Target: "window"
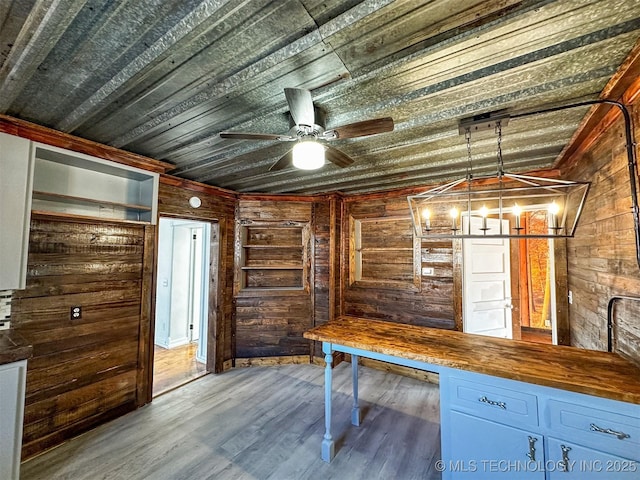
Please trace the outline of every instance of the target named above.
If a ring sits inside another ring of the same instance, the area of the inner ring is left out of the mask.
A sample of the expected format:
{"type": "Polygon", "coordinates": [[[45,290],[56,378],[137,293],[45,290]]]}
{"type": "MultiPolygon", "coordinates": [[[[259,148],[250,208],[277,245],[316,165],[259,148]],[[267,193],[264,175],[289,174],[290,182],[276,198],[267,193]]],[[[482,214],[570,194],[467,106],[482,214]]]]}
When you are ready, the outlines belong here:
{"type": "Polygon", "coordinates": [[[386,217],[364,218],[357,219],[350,217],[350,284],[363,285],[373,285],[392,288],[405,288],[409,287],[420,289],[420,238],[414,238],[412,225],[410,217],[386,217]]]}

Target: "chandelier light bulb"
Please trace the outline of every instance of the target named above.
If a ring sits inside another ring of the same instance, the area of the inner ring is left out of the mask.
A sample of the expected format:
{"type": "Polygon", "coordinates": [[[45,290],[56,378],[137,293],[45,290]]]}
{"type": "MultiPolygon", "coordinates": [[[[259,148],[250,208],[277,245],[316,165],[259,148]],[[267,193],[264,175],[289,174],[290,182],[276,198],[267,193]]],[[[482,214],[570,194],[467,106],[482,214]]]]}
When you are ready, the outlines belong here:
{"type": "Polygon", "coordinates": [[[427,231],[431,229],[430,220],[431,216],[431,212],[428,208],[424,208],[426,209],[423,209],[422,214],[424,222],[424,230],[427,231]]]}
{"type": "Polygon", "coordinates": [[[521,217],[522,209],[517,203],[513,205],[512,211],[515,216],[515,229],[516,229],[518,233],[521,229],[521,217]]]}
{"type": "Polygon", "coordinates": [[[458,230],[457,225],[457,220],[459,213],[458,208],[454,207],[450,209],[449,214],[451,216],[452,220],[452,230],[454,234],[458,230]]]}
{"type": "Polygon", "coordinates": [[[513,214],[517,217],[521,217],[520,216],[522,212],[522,209],[517,203],[513,206],[512,210],[513,214]]]}

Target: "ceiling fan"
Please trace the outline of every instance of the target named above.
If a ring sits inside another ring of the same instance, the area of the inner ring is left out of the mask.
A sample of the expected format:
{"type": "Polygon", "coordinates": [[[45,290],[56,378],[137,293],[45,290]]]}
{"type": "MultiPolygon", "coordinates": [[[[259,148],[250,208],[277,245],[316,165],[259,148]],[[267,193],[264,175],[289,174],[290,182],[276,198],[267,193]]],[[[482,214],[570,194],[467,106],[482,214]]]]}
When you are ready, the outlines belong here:
{"type": "Polygon", "coordinates": [[[325,164],[325,159],[342,168],[349,166],[354,162],[352,158],[334,147],[322,144],[318,141],[328,141],[338,139],[353,138],[366,136],[393,131],[394,127],[393,118],[385,117],[357,122],[330,129],[325,131],[325,114],[321,109],[314,106],[310,90],[296,88],[284,88],[285,95],[290,111],[292,127],[285,135],[227,131],[219,133],[221,138],[249,140],[276,140],[284,142],[297,142],[289,151],[270,167],[270,171],[282,170],[292,164],[298,168],[312,170],[320,167],[325,164]]]}

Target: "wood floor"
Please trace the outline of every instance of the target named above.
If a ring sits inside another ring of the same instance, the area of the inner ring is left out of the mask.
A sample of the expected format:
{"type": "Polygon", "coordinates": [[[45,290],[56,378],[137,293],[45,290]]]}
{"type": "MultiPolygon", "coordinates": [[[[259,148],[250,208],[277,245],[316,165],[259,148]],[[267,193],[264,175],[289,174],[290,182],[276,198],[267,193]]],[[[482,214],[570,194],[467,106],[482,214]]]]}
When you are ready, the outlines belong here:
{"type": "Polygon", "coordinates": [[[154,349],[153,395],[157,396],[170,390],[185,384],[196,378],[203,376],[207,373],[205,364],[198,362],[196,358],[197,343],[192,343],[170,349],[164,348],[156,345],[154,349]]]}
{"type": "Polygon", "coordinates": [[[360,396],[364,417],[362,427],[350,426],[351,391],[350,364],[342,363],[334,369],[334,400],[333,433],[336,440],[336,456],[330,465],[320,460],[320,445],[324,431],[323,368],[312,365],[288,365],[269,367],[238,368],[219,375],[208,375],[157,398],[149,405],[100,427],[22,465],[21,480],[134,480],[138,479],[171,480],[238,480],[407,479],[436,480],[441,478],[433,464],[440,457],[439,406],[437,385],[360,366],[360,396]]]}
{"type": "Polygon", "coordinates": [[[552,344],[552,334],[551,330],[532,328],[522,327],[521,334],[521,340],[537,343],[552,344]]]}

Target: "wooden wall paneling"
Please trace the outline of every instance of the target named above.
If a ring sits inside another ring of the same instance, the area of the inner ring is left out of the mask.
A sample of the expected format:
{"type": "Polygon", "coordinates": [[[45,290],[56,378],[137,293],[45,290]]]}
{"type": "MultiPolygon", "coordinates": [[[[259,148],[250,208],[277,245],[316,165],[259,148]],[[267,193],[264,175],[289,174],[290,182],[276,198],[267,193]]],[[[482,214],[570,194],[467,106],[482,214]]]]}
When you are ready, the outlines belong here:
{"type": "Polygon", "coordinates": [[[136,408],[138,388],[139,338],[141,325],[145,227],[139,225],[61,221],[35,215],[31,221],[27,289],[14,291],[12,299],[12,325],[34,346],[34,355],[28,365],[23,448],[23,459],[32,456],[109,419],[136,408]],[[70,319],[71,306],[82,306],[82,319],[70,319]]]}
{"type": "Polygon", "coordinates": [[[314,202],[308,201],[260,199],[246,199],[240,198],[238,204],[234,242],[235,255],[234,302],[235,354],[236,358],[276,357],[310,355],[310,344],[301,334],[313,325],[315,285],[309,283],[316,265],[313,256],[316,232],[312,230],[314,202]],[[274,268],[288,264],[286,258],[295,252],[286,246],[297,242],[301,243],[302,258],[298,258],[302,269],[282,270],[259,269],[262,264],[274,268]],[[242,268],[249,259],[255,266],[250,270],[242,268]],[[290,288],[300,284],[303,288],[290,288]],[[298,280],[295,275],[303,275],[298,280]],[[250,254],[243,250],[251,250],[250,254]]]}
{"type": "Polygon", "coordinates": [[[224,364],[225,358],[229,359],[231,357],[225,357],[224,353],[225,349],[224,340],[226,337],[225,332],[229,327],[228,322],[223,322],[219,321],[220,303],[224,293],[220,286],[220,264],[226,250],[226,246],[220,243],[220,238],[226,238],[221,235],[221,230],[225,224],[216,223],[211,224],[210,241],[210,249],[209,280],[210,289],[208,301],[208,318],[212,319],[217,326],[211,333],[208,328],[207,345],[207,352],[217,352],[212,355],[208,355],[206,366],[207,371],[217,373],[221,373],[224,369],[224,364]],[[223,354],[216,354],[221,351],[223,354]],[[217,255],[212,253],[217,252],[217,255]]]}
{"type": "Polygon", "coordinates": [[[568,308],[568,289],[567,266],[567,243],[566,239],[554,239],[554,259],[556,299],[556,323],[557,341],[558,345],[571,345],[570,330],[568,308]]]}
{"type": "Polygon", "coordinates": [[[136,403],[139,407],[152,401],[153,369],[153,350],[155,303],[155,286],[157,231],[155,224],[144,227],[144,239],[142,275],[141,302],[138,344],[138,358],[136,403]]]}
{"type": "MultiPolygon", "coordinates": [[[[313,248],[312,256],[313,262],[311,286],[313,284],[312,306],[314,326],[323,324],[330,320],[333,313],[332,303],[335,299],[332,290],[335,286],[335,279],[332,278],[335,273],[335,268],[331,266],[337,256],[332,250],[335,244],[335,230],[332,226],[332,219],[335,220],[335,203],[333,199],[328,201],[315,202],[313,206],[313,215],[312,228],[314,240],[312,244],[313,248]]],[[[313,347],[311,351],[312,361],[314,356],[322,357],[321,346],[318,342],[312,342],[313,347]]]]}
{"type": "MultiPolygon", "coordinates": [[[[418,251],[416,264],[412,261],[407,266],[412,275],[418,274],[417,285],[410,282],[393,282],[381,277],[380,282],[353,282],[354,271],[353,264],[355,241],[353,237],[353,229],[358,219],[369,219],[380,218],[384,219],[384,231],[395,238],[404,238],[406,226],[404,220],[395,222],[392,219],[406,219],[410,214],[405,196],[399,197],[378,198],[359,200],[352,197],[344,201],[342,224],[342,278],[343,314],[388,320],[394,322],[450,329],[456,328],[455,302],[460,293],[454,295],[454,252],[451,242],[416,242],[413,248],[418,251]],[[434,268],[434,276],[422,275],[422,266],[434,268]]],[[[378,272],[382,277],[385,272],[378,272]]],[[[409,246],[414,245],[411,239],[409,246]]]]}
{"type": "MultiPolygon", "coordinates": [[[[605,350],[607,335],[607,306],[609,298],[616,295],[638,296],[640,289],[640,277],[636,257],[625,142],[622,122],[620,117],[606,129],[596,127],[596,134],[585,134],[589,141],[571,158],[564,164],[562,171],[565,178],[590,180],[592,184],[575,237],[567,240],[567,264],[568,290],[572,291],[573,304],[568,305],[569,331],[571,344],[583,348],[605,350]]],[[[640,335],[640,305],[630,303],[615,311],[615,350],[640,365],[640,353],[637,346],[640,335]]],[[[635,137],[640,136],[639,109],[637,102],[631,106],[635,137]]]]}

